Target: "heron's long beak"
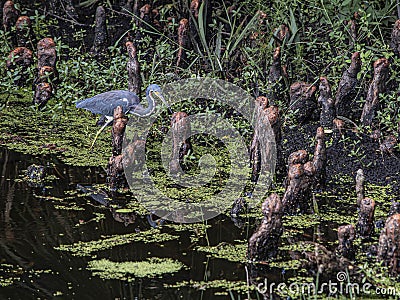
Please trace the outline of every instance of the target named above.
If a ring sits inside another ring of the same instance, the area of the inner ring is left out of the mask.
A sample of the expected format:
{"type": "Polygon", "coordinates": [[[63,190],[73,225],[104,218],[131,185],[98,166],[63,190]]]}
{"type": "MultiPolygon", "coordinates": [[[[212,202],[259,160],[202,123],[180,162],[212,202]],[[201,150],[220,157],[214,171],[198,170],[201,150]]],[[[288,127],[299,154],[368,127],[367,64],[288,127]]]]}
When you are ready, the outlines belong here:
{"type": "Polygon", "coordinates": [[[160,92],[156,91],[153,93],[166,105],[167,109],[170,114],[173,114],[173,112],[170,106],[166,101],[162,94],[160,92]]]}

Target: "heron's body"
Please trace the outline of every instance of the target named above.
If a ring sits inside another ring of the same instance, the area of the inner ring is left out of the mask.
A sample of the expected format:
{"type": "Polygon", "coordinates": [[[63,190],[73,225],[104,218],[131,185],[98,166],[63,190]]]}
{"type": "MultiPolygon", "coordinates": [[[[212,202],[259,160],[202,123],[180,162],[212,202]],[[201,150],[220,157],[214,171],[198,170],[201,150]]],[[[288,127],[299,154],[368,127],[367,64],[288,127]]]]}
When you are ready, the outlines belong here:
{"type": "Polygon", "coordinates": [[[122,90],[115,90],[106,92],[77,102],[76,107],[88,110],[95,114],[100,114],[106,117],[107,120],[96,136],[92,144],[92,147],[97,137],[105,127],[113,121],[114,108],[121,106],[124,113],[126,114],[130,113],[141,117],[147,117],[153,113],[156,105],[154,95],[161,100],[167,107],[170,113],[172,112],[169,106],[166,102],[161,93],[161,88],[155,84],[150,84],[146,90],[146,98],[148,103],[147,107],[143,107],[140,103],[139,97],[133,92],[122,90]]]}
{"type": "Polygon", "coordinates": [[[113,116],[114,109],[119,106],[121,106],[125,114],[133,111],[139,105],[140,101],[139,97],[135,93],[123,90],[114,90],[97,95],[77,102],[76,107],[79,108],[83,108],[90,111],[95,114],[101,114],[107,116],[113,116]]]}

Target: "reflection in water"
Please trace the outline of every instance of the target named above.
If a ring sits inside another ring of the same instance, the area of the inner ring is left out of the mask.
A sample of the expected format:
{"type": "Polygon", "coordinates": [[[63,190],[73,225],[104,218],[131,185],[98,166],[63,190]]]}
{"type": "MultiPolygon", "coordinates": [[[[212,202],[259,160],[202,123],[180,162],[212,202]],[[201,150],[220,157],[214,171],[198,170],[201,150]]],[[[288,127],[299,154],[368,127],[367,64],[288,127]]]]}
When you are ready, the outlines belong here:
{"type": "Polygon", "coordinates": [[[156,219],[153,218],[156,217],[154,214],[150,213],[151,214],[147,215],[147,219],[149,224],[154,228],[156,228],[162,226],[165,222],[165,220],[160,218],[156,219]]]}
{"type": "Polygon", "coordinates": [[[26,172],[27,182],[30,187],[39,188],[43,188],[45,183],[44,182],[45,177],[46,175],[46,171],[44,166],[35,164],[29,165],[26,172]]]}
{"type": "Polygon", "coordinates": [[[117,206],[113,208],[106,194],[89,191],[90,198],[102,205],[95,205],[86,197],[78,196],[76,189],[77,183],[85,183],[84,187],[105,182],[104,172],[99,168],[77,168],[64,165],[51,156],[35,158],[0,149],[0,265],[0,282],[9,277],[12,284],[1,289],[1,298],[20,299],[44,298],[48,300],[59,294],[61,299],[116,299],[212,299],[214,294],[212,290],[200,291],[194,288],[184,287],[177,289],[170,288],[166,289],[163,285],[190,280],[198,281],[227,280],[240,280],[244,283],[246,276],[243,264],[229,262],[222,259],[208,259],[205,253],[196,251],[196,245],[218,245],[221,241],[230,242],[239,239],[245,240],[248,228],[243,231],[235,227],[228,218],[222,216],[208,221],[211,226],[206,233],[200,232],[196,229],[175,230],[169,226],[159,227],[163,232],[181,235],[178,240],[161,243],[144,244],[137,242],[98,252],[97,258],[107,258],[113,261],[141,261],[153,257],[168,257],[181,262],[189,267],[172,276],[166,275],[161,278],[135,278],[131,283],[115,280],[102,280],[86,269],[88,262],[95,258],[89,257],[75,257],[71,253],[53,249],[63,244],[73,244],[80,241],[99,240],[105,236],[149,230],[153,226],[160,226],[163,220],[154,220],[153,216],[144,216],[122,210],[117,206]],[[51,181],[45,181],[45,194],[41,188],[30,187],[27,182],[21,179],[25,176],[28,166],[34,164],[45,166],[51,181]],[[94,221],[96,214],[104,214],[105,217],[94,221]],[[197,237],[194,243],[192,237],[197,237]]]}
{"type": "Polygon", "coordinates": [[[134,223],[136,218],[136,214],[131,211],[121,211],[119,208],[123,206],[110,206],[110,198],[107,193],[103,190],[95,188],[91,186],[84,186],[78,183],[77,188],[84,193],[97,202],[109,209],[115,221],[120,222],[127,226],[134,223]]]}

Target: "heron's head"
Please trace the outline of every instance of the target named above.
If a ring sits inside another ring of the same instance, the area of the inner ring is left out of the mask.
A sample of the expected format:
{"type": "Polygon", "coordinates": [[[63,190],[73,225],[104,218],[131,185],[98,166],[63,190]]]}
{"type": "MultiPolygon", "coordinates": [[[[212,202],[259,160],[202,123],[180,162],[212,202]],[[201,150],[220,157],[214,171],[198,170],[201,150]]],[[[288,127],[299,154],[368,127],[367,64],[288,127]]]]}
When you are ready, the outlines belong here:
{"type": "Polygon", "coordinates": [[[166,101],[162,94],[162,91],[160,86],[156,84],[152,84],[148,86],[146,90],[146,97],[150,97],[150,98],[154,99],[158,98],[160,100],[166,105],[169,112],[171,113],[172,111],[169,105],[166,101]]]}

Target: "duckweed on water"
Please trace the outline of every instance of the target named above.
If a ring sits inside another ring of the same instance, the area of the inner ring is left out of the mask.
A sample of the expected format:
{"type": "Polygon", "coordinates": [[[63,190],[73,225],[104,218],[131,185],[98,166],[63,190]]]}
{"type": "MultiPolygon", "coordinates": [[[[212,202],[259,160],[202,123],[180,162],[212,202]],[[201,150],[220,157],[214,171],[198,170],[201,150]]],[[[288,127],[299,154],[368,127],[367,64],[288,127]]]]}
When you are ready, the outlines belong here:
{"type": "Polygon", "coordinates": [[[283,221],[284,219],[284,226],[297,228],[298,229],[305,229],[318,224],[320,223],[320,219],[318,215],[312,214],[302,214],[304,215],[288,216],[284,216],[283,221]]]}
{"type": "Polygon", "coordinates": [[[352,215],[351,216],[349,211],[348,213],[347,211],[348,215],[342,214],[344,213],[339,213],[334,209],[330,209],[326,211],[321,216],[321,220],[325,221],[329,223],[344,224],[351,224],[351,223],[355,224],[357,221],[357,216],[356,214],[352,215]]]}
{"type": "Polygon", "coordinates": [[[255,289],[255,286],[251,285],[247,285],[246,281],[230,281],[223,279],[219,280],[205,281],[195,281],[191,280],[189,281],[184,281],[178,282],[172,285],[165,284],[164,286],[168,288],[191,287],[200,290],[215,289],[224,291],[224,293],[218,292],[214,294],[221,295],[228,295],[228,291],[234,291],[239,293],[244,294],[255,289]]]}
{"type": "Polygon", "coordinates": [[[247,242],[242,243],[244,244],[235,244],[221,243],[215,246],[201,246],[197,247],[197,250],[211,254],[212,257],[226,259],[229,261],[236,262],[246,262],[247,242]]]}
{"type": "Polygon", "coordinates": [[[95,256],[94,254],[99,251],[110,249],[116,246],[128,244],[133,242],[152,243],[169,241],[173,240],[178,239],[178,236],[174,236],[166,233],[161,233],[159,229],[152,228],[150,230],[120,235],[107,236],[102,239],[98,240],[94,240],[85,242],[81,241],[73,244],[68,244],[58,246],[60,247],[55,247],[56,250],[66,251],[70,252],[75,256],[95,256]]]}
{"type": "Polygon", "coordinates": [[[82,207],[80,207],[76,205],[54,205],[55,210],[56,209],[63,210],[82,211],[86,210],[82,207]]]}
{"type": "Polygon", "coordinates": [[[286,270],[297,270],[301,268],[302,266],[302,264],[300,260],[290,260],[286,261],[273,261],[269,262],[269,265],[271,268],[274,267],[286,270]]]}
{"type": "Polygon", "coordinates": [[[207,224],[201,223],[190,223],[184,224],[170,223],[172,224],[167,224],[163,226],[166,227],[171,228],[177,232],[187,231],[188,230],[196,232],[199,232],[205,231],[212,226],[207,224]]]}
{"type": "Polygon", "coordinates": [[[116,209],[115,212],[118,213],[132,213],[137,212],[133,209],[127,208],[118,208],[120,209],[116,209]]]}
{"type": "Polygon", "coordinates": [[[88,262],[88,270],[92,271],[93,275],[99,276],[103,279],[113,279],[130,281],[134,281],[136,277],[142,278],[147,277],[154,278],[166,274],[176,273],[185,267],[181,262],[168,258],[157,258],[153,257],[145,261],[139,261],[135,262],[131,261],[125,262],[114,262],[107,259],[96,260],[88,262]]]}
{"type": "Polygon", "coordinates": [[[49,195],[44,196],[42,195],[34,194],[35,198],[45,201],[53,201],[62,202],[66,200],[71,200],[76,198],[74,197],[70,197],[62,198],[49,195]]]}
{"type": "Polygon", "coordinates": [[[9,264],[3,263],[5,264],[0,264],[0,277],[0,287],[6,287],[12,285],[17,282],[20,281],[22,276],[26,276],[26,275],[31,278],[35,276],[36,277],[40,276],[40,274],[50,274],[53,272],[50,270],[33,270],[35,269],[26,270],[20,266],[16,266],[11,264],[9,264]]]}
{"type": "Polygon", "coordinates": [[[207,229],[211,227],[212,226],[207,224],[201,223],[189,223],[187,224],[167,224],[163,226],[170,228],[171,228],[177,232],[189,231],[190,233],[190,237],[191,243],[196,243],[201,239],[205,237],[207,233],[207,229]]]}
{"type": "Polygon", "coordinates": [[[283,245],[278,248],[281,250],[293,251],[308,252],[312,252],[316,250],[316,248],[314,244],[303,242],[301,241],[296,243],[285,245],[283,245]]]}
{"type": "Polygon", "coordinates": [[[127,196],[128,202],[124,208],[117,208],[119,213],[119,209],[126,209],[126,212],[135,212],[139,215],[144,215],[148,214],[148,210],[147,209],[142,203],[132,196],[127,196]]]}
{"type": "Polygon", "coordinates": [[[99,138],[94,148],[90,151],[90,143],[97,130],[95,118],[89,113],[72,108],[65,108],[64,112],[56,115],[51,111],[47,110],[43,111],[32,111],[35,109],[26,109],[31,106],[32,96],[30,92],[21,91],[24,98],[20,99],[15,95],[9,96],[7,109],[1,110],[0,127],[0,143],[12,150],[26,154],[37,155],[56,154],[64,163],[76,166],[93,166],[106,165],[109,156],[111,156],[110,137],[106,138],[107,133],[103,133],[99,138]]]}
{"type": "Polygon", "coordinates": [[[304,233],[304,231],[299,229],[291,228],[285,228],[281,237],[282,238],[286,238],[290,237],[291,238],[296,236],[297,235],[303,235],[304,233]]]}
{"type": "Polygon", "coordinates": [[[4,274],[5,275],[0,275],[0,287],[4,287],[9,286],[20,280],[20,276],[23,272],[23,269],[20,267],[14,267],[13,265],[5,264],[1,264],[0,267],[0,272],[4,274]]]}
{"type": "Polygon", "coordinates": [[[393,199],[392,191],[392,187],[390,185],[382,186],[377,185],[368,183],[365,188],[366,190],[366,196],[372,198],[376,201],[375,211],[374,213],[375,219],[381,218],[385,220],[390,209],[391,203],[393,199]]]}

